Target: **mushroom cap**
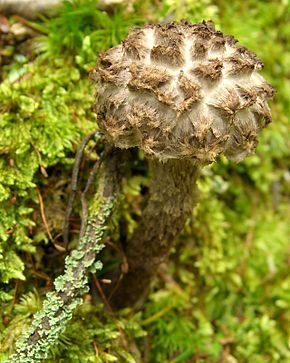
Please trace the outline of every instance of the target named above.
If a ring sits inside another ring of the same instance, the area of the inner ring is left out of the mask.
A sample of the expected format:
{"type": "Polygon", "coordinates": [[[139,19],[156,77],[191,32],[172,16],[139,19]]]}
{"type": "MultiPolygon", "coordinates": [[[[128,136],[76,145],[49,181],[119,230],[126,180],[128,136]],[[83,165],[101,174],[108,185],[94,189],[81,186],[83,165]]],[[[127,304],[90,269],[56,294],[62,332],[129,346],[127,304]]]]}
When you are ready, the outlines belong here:
{"type": "Polygon", "coordinates": [[[110,141],[120,148],[139,147],[148,155],[154,156],[161,160],[172,158],[191,158],[207,163],[211,162],[222,152],[231,160],[240,161],[256,147],[259,131],[271,121],[271,113],[266,100],[274,96],[274,90],[258,72],[264,66],[255,54],[244,47],[236,45],[237,40],[214,29],[214,23],[210,21],[194,24],[184,21],[179,23],[147,25],[141,28],[132,29],[122,43],[99,55],[98,63],[93,76],[97,83],[96,104],[95,108],[98,118],[98,124],[110,141]]]}

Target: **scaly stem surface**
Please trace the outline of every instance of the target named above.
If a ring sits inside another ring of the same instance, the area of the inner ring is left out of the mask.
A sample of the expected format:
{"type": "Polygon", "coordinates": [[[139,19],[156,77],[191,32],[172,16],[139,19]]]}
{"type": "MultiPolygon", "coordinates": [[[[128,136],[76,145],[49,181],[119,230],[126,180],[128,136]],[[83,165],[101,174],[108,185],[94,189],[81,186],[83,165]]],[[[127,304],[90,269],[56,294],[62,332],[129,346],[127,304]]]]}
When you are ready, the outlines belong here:
{"type": "Polygon", "coordinates": [[[126,257],[128,261],[129,269],[128,273],[124,275],[119,287],[113,296],[111,301],[113,306],[117,308],[127,306],[131,306],[141,301],[146,294],[150,283],[157,270],[159,265],[167,258],[173,242],[183,229],[186,219],[190,217],[193,208],[196,201],[196,183],[199,173],[199,166],[188,160],[179,160],[171,159],[164,163],[156,161],[151,161],[152,178],[148,203],[142,215],[141,220],[131,239],[125,248],[126,257]]]}

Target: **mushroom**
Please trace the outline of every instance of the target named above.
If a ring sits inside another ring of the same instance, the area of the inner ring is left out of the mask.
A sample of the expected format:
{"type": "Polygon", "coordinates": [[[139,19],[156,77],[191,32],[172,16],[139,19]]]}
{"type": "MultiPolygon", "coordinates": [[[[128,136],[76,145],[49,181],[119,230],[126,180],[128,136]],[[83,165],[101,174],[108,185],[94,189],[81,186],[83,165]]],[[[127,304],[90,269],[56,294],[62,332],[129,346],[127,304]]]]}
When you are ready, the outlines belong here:
{"type": "Polygon", "coordinates": [[[122,43],[99,55],[97,66],[93,73],[97,83],[96,104],[95,108],[99,126],[109,142],[120,148],[138,147],[143,150],[149,161],[152,175],[149,199],[139,224],[125,248],[129,269],[122,279],[120,286],[113,298],[113,304],[118,307],[134,304],[142,300],[159,265],[168,256],[172,243],[181,231],[187,218],[190,217],[196,198],[197,191],[196,182],[201,167],[213,162],[219,155],[224,154],[228,159],[240,162],[255,149],[260,131],[271,121],[271,115],[267,100],[273,97],[275,91],[258,72],[264,65],[254,53],[244,47],[236,45],[237,41],[232,37],[215,30],[213,21],[205,21],[195,24],[184,21],[176,23],[147,25],[141,28],[132,29],[122,43]]]}

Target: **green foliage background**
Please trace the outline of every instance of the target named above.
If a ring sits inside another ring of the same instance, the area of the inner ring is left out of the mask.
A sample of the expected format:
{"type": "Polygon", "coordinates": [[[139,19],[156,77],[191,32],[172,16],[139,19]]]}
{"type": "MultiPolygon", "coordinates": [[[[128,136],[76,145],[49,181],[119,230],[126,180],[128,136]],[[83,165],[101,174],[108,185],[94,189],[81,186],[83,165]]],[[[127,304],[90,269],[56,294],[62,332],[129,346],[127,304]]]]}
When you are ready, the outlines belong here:
{"type": "MultiPolygon", "coordinates": [[[[34,40],[37,57],[33,60],[16,54],[8,66],[3,67],[0,91],[0,276],[1,285],[0,360],[5,359],[13,350],[15,340],[29,324],[33,313],[40,308],[42,298],[51,286],[53,278],[61,272],[65,255],[56,252],[55,245],[62,243],[60,236],[69,187],[73,159],[81,138],[96,127],[95,114],[91,111],[95,92],[87,74],[95,64],[96,54],[121,41],[130,27],[152,22],[186,19],[195,22],[213,18],[218,29],[239,39],[240,43],[255,51],[265,64],[263,75],[277,89],[277,96],[271,106],[274,121],[261,137],[257,153],[240,164],[234,164],[223,158],[205,169],[199,182],[200,200],[174,250],[169,264],[156,282],[143,310],[138,313],[128,309],[112,315],[104,310],[102,305],[90,305],[91,295],[86,296],[84,305],[78,310],[57,345],[52,348],[47,363],[73,362],[80,363],[115,361],[122,362],[143,362],[158,363],[198,362],[255,363],[290,362],[290,357],[289,190],[289,163],[290,65],[290,0],[248,1],[227,0],[211,1],[144,0],[119,8],[112,15],[95,9],[95,0],[79,1],[65,4],[56,18],[38,20],[34,25],[44,35],[34,40]],[[42,196],[48,227],[53,237],[51,242],[40,214],[39,195],[42,196]]],[[[119,213],[114,222],[112,238],[117,244],[118,234],[118,220],[122,220],[130,234],[136,223],[133,215],[140,213],[140,194],[142,185],[148,185],[147,173],[139,172],[126,181],[119,213]]],[[[105,270],[118,261],[117,257],[104,256],[105,270]]],[[[70,241],[69,249],[75,247],[76,237],[70,241]]],[[[84,176],[90,165],[83,169],[84,176]]],[[[78,217],[78,206],[74,213],[78,217]]]]}

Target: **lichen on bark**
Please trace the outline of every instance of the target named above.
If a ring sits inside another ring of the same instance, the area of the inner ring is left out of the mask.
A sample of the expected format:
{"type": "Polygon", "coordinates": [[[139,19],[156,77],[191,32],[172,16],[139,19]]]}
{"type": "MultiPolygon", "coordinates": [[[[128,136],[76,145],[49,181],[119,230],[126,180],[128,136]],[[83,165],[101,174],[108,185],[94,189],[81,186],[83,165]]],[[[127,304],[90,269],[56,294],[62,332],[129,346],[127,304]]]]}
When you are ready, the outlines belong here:
{"type": "Polygon", "coordinates": [[[54,283],[54,291],[47,294],[43,304],[42,310],[36,314],[29,330],[27,330],[16,344],[16,353],[12,355],[6,363],[29,363],[38,362],[46,358],[49,348],[56,342],[60,335],[65,329],[67,323],[72,317],[75,310],[82,302],[82,296],[89,291],[88,280],[88,276],[91,271],[93,273],[102,268],[102,263],[96,260],[96,256],[104,247],[103,240],[112,211],[116,204],[119,187],[119,169],[118,164],[120,161],[116,155],[110,155],[110,159],[105,161],[98,184],[98,188],[91,205],[90,212],[84,235],[80,239],[78,247],[71,255],[66,257],[64,274],[58,277],[54,283]]]}

